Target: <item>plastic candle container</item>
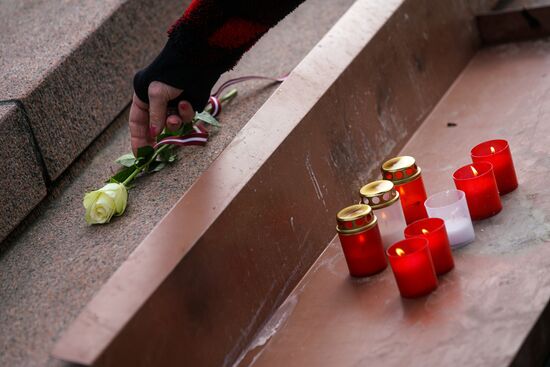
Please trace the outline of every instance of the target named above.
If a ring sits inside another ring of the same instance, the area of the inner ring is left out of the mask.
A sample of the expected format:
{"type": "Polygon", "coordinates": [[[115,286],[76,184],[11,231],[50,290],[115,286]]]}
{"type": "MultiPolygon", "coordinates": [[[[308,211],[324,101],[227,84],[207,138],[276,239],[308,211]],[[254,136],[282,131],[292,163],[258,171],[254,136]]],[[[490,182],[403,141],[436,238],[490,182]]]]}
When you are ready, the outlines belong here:
{"type": "Polygon", "coordinates": [[[362,204],[356,204],[343,209],[337,214],[337,230],[344,254],[349,270],[351,276],[356,277],[362,277],[372,275],[381,272],[387,267],[387,263],[381,237],[376,218],[370,206],[362,204]]]}
{"type": "Polygon", "coordinates": [[[446,229],[444,220],[440,218],[425,218],[408,225],[404,232],[406,238],[410,238],[421,237],[427,239],[434,267],[437,275],[445,274],[454,268],[454,262],[446,229]]]}
{"type": "Polygon", "coordinates": [[[411,298],[420,297],[430,293],[437,288],[438,283],[428,244],[428,239],[417,237],[403,240],[392,245],[387,251],[388,258],[398,286],[401,296],[407,298],[411,298]]]}
{"type": "Polygon", "coordinates": [[[362,202],[370,206],[374,211],[378,220],[379,227],[381,234],[384,247],[386,249],[394,243],[404,239],[403,232],[406,226],[403,210],[399,198],[399,194],[391,181],[383,180],[379,180],[370,183],[364,186],[360,190],[360,194],[362,202]]]}
{"type": "Polygon", "coordinates": [[[490,217],[500,212],[502,208],[501,202],[494,174],[492,164],[488,162],[479,162],[464,166],[455,171],[453,175],[454,182],[457,189],[464,191],[470,214],[473,220],[478,220],[490,217]]]}
{"type": "Polygon", "coordinates": [[[518,182],[510,149],[507,141],[499,139],[500,140],[492,140],[481,143],[471,149],[471,157],[473,162],[488,162],[492,164],[500,196],[515,190],[518,186],[518,182]]]}
{"type": "Polygon", "coordinates": [[[467,204],[465,193],[459,190],[452,189],[437,193],[431,196],[426,200],[425,204],[429,217],[434,218],[441,218],[445,221],[445,225],[449,239],[452,248],[460,248],[474,241],[475,234],[467,204]]]}
{"type": "Polygon", "coordinates": [[[417,166],[414,158],[409,156],[402,156],[393,158],[385,162],[381,167],[383,179],[388,180],[393,182],[399,194],[406,222],[408,224],[420,219],[428,217],[424,204],[427,197],[423,181],[421,175],[421,169],[417,166]]]}

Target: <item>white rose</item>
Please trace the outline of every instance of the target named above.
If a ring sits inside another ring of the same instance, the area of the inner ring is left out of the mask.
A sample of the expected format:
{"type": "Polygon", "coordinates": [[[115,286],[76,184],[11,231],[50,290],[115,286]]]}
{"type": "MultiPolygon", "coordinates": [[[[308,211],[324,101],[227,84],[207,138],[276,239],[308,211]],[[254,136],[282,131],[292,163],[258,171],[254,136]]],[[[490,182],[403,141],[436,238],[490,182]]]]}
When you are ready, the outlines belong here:
{"type": "Polygon", "coordinates": [[[122,184],[116,183],[109,183],[102,188],[85,194],[83,204],[86,210],[85,219],[88,224],[99,224],[108,223],[111,219],[113,215],[119,216],[125,211],[128,195],[126,187],[122,184]]]}

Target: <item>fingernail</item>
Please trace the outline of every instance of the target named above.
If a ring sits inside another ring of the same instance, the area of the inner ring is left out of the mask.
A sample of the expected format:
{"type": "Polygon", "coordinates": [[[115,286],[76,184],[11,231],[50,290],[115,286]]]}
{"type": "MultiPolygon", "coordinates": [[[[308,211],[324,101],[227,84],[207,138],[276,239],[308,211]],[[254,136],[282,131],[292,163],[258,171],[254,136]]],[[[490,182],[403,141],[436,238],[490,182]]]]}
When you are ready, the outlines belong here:
{"type": "Polygon", "coordinates": [[[156,137],[158,135],[159,131],[158,127],[154,125],[151,125],[149,130],[150,134],[152,137],[156,137]]]}
{"type": "Polygon", "coordinates": [[[183,110],[186,110],[187,108],[187,103],[183,102],[180,102],[179,108],[183,110]]]}

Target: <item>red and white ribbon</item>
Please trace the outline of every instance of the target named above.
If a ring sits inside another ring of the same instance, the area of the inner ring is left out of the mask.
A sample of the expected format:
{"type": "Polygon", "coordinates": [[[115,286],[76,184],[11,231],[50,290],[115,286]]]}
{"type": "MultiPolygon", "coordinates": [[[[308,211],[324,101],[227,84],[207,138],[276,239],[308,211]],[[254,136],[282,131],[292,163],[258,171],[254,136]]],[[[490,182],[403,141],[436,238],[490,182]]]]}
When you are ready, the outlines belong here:
{"type": "Polygon", "coordinates": [[[211,111],[212,116],[217,116],[221,111],[221,103],[218,98],[214,95],[213,95],[209,97],[209,102],[212,107],[212,113],[211,111]]]}
{"type": "Polygon", "coordinates": [[[195,124],[194,128],[195,132],[179,136],[173,136],[167,137],[156,143],[154,147],[155,149],[162,145],[167,144],[182,146],[193,146],[191,145],[199,146],[203,146],[207,143],[209,136],[209,132],[203,127],[195,124]]]}
{"type": "Polygon", "coordinates": [[[279,83],[283,82],[288,76],[288,74],[278,78],[274,78],[262,76],[255,76],[253,75],[249,76],[245,76],[237,78],[231,79],[223,83],[210,97],[209,102],[212,107],[212,115],[216,116],[222,111],[222,106],[219,100],[224,90],[233,85],[250,80],[266,80],[279,83]]]}
{"type": "Polygon", "coordinates": [[[231,79],[223,83],[213,95],[214,96],[219,98],[225,89],[232,85],[240,83],[245,81],[252,80],[266,80],[276,82],[283,82],[288,76],[288,74],[278,78],[267,77],[263,76],[255,76],[255,75],[239,77],[237,78],[231,79]]]}
{"type": "MultiPolygon", "coordinates": [[[[209,133],[201,123],[194,126],[194,132],[179,136],[172,136],[166,137],[158,142],[154,147],[155,149],[160,146],[165,144],[169,144],[181,146],[192,146],[190,145],[205,146],[209,138],[209,133]]],[[[223,83],[217,90],[217,91],[210,96],[209,103],[212,107],[211,116],[217,116],[222,110],[222,105],[219,99],[224,90],[233,85],[250,80],[267,80],[279,83],[283,82],[287,78],[288,74],[279,78],[274,78],[262,76],[245,76],[229,80],[223,83]]]]}

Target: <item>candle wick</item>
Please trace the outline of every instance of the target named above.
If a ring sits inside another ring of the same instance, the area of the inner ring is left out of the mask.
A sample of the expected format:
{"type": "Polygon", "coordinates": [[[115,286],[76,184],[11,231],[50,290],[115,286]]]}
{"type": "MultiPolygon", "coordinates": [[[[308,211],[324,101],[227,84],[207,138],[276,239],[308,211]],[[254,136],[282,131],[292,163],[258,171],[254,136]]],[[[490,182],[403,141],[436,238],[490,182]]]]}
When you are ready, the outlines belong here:
{"type": "Polygon", "coordinates": [[[400,248],[396,248],[396,250],[395,251],[398,256],[403,256],[405,254],[404,250],[403,250],[400,248]]]}
{"type": "Polygon", "coordinates": [[[424,229],[421,230],[424,235],[428,234],[430,232],[428,230],[424,229]]]}
{"type": "Polygon", "coordinates": [[[496,152],[494,147],[492,145],[490,148],[491,153],[494,154],[496,153],[494,152],[496,152]]]}

